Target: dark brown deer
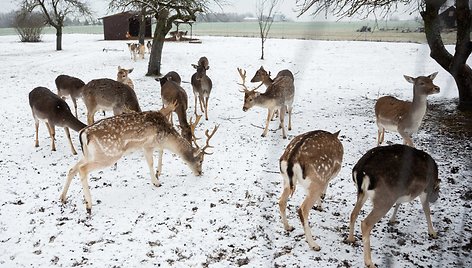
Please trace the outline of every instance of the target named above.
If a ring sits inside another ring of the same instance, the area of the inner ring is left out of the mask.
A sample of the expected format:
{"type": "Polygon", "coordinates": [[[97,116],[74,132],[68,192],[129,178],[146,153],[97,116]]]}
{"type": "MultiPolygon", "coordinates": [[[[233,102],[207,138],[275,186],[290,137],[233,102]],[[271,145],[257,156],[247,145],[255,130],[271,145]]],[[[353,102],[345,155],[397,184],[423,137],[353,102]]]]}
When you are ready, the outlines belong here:
{"type": "Polygon", "coordinates": [[[135,93],[129,86],[114,80],[106,78],[92,80],[83,87],[83,97],[87,110],[87,119],[88,125],[94,124],[94,116],[96,112],[100,110],[107,111],[113,111],[114,115],[131,112],[142,112],[135,93]]]}
{"type": "Polygon", "coordinates": [[[364,262],[367,267],[375,267],[371,258],[370,235],[371,231],[376,223],[396,204],[391,220],[393,222],[395,219],[396,213],[401,203],[409,202],[419,196],[426,218],[429,235],[434,238],[438,235],[433,228],[431,220],[429,203],[437,201],[439,194],[439,188],[438,169],[436,163],[432,157],[425,152],[405,145],[396,145],[375,147],[363,155],[354,167],[352,173],[353,179],[357,189],[357,202],[351,214],[350,220],[348,242],[352,243],[355,241],[354,234],[354,228],[355,222],[363,205],[369,197],[372,199],[373,209],[365,219],[361,222],[361,226],[364,255],[364,262]]]}
{"type": "Polygon", "coordinates": [[[78,117],[77,112],[77,99],[82,97],[82,88],[85,84],[81,79],[74,77],[66,75],[59,75],[55,80],[55,82],[57,90],[59,97],[66,98],[64,97],[70,96],[71,99],[73,103],[75,112],[75,116],[78,117]]]}
{"type": "MultiPolygon", "coordinates": [[[[181,135],[190,142],[192,142],[192,138],[191,129],[189,124],[187,120],[188,96],[184,89],[180,86],[181,80],[180,75],[176,72],[172,71],[167,74],[163,77],[155,80],[160,81],[161,89],[161,96],[164,107],[170,104],[175,104],[176,108],[174,110],[178,117],[179,123],[181,130],[181,135]]],[[[172,112],[170,115],[170,121],[172,125],[172,112]]]]}
{"type": "MultiPolygon", "coordinates": [[[[79,136],[82,146],[84,156],[70,170],[62,193],[60,199],[65,204],[68,189],[72,180],[78,172],[80,175],[86,206],[86,210],[90,215],[92,206],[90,191],[88,184],[88,174],[92,171],[104,168],[112,165],[118,161],[122,156],[135,151],[143,150],[146,161],[149,168],[152,183],[157,187],[161,185],[154,171],[153,166],[153,151],[156,149],[166,149],[171,151],[176,154],[187,164],[194,174],[198,176],[202,175],[202,164],[204,159],[204,155],[209,153],[204,150],[211,147],[208,142],[218,129],[216,126],[210,135],[206,130],[207,139],[206,144],[203,148],[198,147],[195,142],[195,147],[175,130],[166,118],[171,109],[165,112],[159,111],[152,111],[123,114],[101,120],[95,124],[87,127],[80,131],[79,136]]],[[[161,173],[159,169],[157,173],[161,173]]]]}
{"type": "Polygon", "coordinates": [[[343,147],[338,138],[339,132],[331,133],[321,130],[316,130],[296,136],[289,144],[285,150],[279,161],[281,174],[283,178],[283,191],[279,201],[279,207],[283,225],[286,231],[292,231],[293,227],[288,224],[286,213],[287,201],[289,196],[293,195],[297,184],[301,184],[307,191],[306,197],[298,210],[298,214],[305,234],[306,240],[311,249],[320,250],[319,245],[314,241],[308,221],[309,213],[315,202],[321,202],[321,198],[325,194],[328,184],[340,171],[343,157],[343,147]]]}
{"type": "Polygon", "coordinates": [[[407,81],[413,84],[413,101],[403,101],[391,96],[384,96],[378,99],[375,105],[376,120],[378,128],[378,140],[377,145],[379,145],[383,142],[385,130],[399,133],[403,139],[405,145],[414,146],[411,136],[417,132],[421,124],[427,108],[427,96],[438,93],[441,89],[433,83],[433,79],[437,76],[437,72],[436,72],[428,76],[420,76],[416,78],[413,78],[409,76],[404,76],[407,81]]]}
{"type": "Polygon", "coordinates": [[[73,155],[77,154],[70,137],[69,127],[77,132],[87,126],[78,120],[72,113],[66,102],[47,88],[43,87],[35,87],[29,94],[29,102],[35,122],[35,147],[39,147],[38,133],[39,125],[39,121],[45,122],[49,132],[51,140],[51,147],[52,151],[56,151],[55,140],[55,126],[63,127],[69,142],[73,155]]]}
{"type": "Polygon", "coordinates": [[[207,57],[201,57],[199,60],[197,65],[193,64],[191,65],[196,69],[196,73],[193,74],[191,78],[191,82],[194,94],[195,104],[195,115],[197,115],[197,97],[199,102],[201,110],[205,115],[205,119],[208,120],[208,104],[209,98],[212,88],[212,80],[207,76],[206,72],[209,68],[209,63],[207,57]]]}
{"type": "Polygon", "coordinates": [[[243,92],[245,93],[244,100],[243,111],[246,111],[255,106],[263,107],[268,109],[268,114],[265,128],[261,136],[266,137],[269,127],[269,123],[275,110],[279,110],[280,125],[282,129],[282,136],[285,140],[287,137],[284,121],[286,109],[288,111],[289,119],[288,130],[291,130],[291,124],[292,106],[294,98],[294,87],[293,80],[286,76],[282,76],[275,80],[267,89],[264,93],[257,92],[255,89],[249,90],[245,84],[246,75],[246,71],[238,68],[238,71],[243,81],[239,85],[243,86],[243,92]]]}

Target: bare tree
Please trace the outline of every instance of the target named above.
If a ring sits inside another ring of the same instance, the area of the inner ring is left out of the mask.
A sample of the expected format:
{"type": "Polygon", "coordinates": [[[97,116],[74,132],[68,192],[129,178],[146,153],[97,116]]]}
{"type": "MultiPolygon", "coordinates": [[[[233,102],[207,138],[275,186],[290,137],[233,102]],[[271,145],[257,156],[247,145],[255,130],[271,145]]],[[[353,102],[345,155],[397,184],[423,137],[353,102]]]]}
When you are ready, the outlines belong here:
{"type": "Polygon", "coordinates": [[[156,26],[154,32],[152,46],[147,75],[161,75],[161,66],[162,52],[166,35],[172,28],[172,23],[177,19],[181,19],[185,21],[192,20],[196,21],[196,14],[200,12],[205,12],[209,10],[209,3],[212,2],[218,5],[223,0],[110,0],[109,7],[111,9],[132,9],[138,7],[145,8],[149,15],[153,16],[156,20],[156,26]]]}
{"type": "Polygon", "coordinates": [[[275,13],[275,9],[280,1],[278,0],[258,0],[257,4],[256,4],[258,24],[259,26],[261,42],[261,60],[265,59],[264,58],[264,45],[269,33],[271,27],[274,20],[273,15],[275,13]]]}
{"type": "Polygon", "coordinates": [[[37,12],[29,12],[25,10],[21,10],[16,13],[16,15],[14,19],[13,26],[17,32],[20,38],[21,42],[41,42],[41,34],[46,24],[45,20],[41,14],[37,12]]]}
{"type": "Polygon", "coordinates": [[[56,29],[56,50],[62,50],[62,30],[64,26],[64,21],[67,15],[80,15],[91,16],[92,14],[88,5],[84,1],[76,0],[22,0],[22,8],[31,12],[36,9],[39,9],[44,16],[47,23],[48,24],[56,29]]]}
{"type": "Polygon", "coordinates": [[[471,32],[472,28],[472,15],[469,0],[455,0],[457,31],[456,38],[455,51],[453,55],[446,49],[441,36],[441,28],[439,16],[442,6],[446,4],[447,0],[418,0],[414,1],[404,0],[375,0],[369,1],[347,0],[342,1],[328,0],[297,0],[296,3],[300,16],[311,9],[315,15],[321,12],[329,12],[341,17],[351,16],[361,14],[368,15],[380,11],[381,15],[385,16],[393,11],[397,10],[398,5],[410,5],[410,8],[417,10],[421,16],[424,23],[426,39],[430,48],[430,56],[446,71],[454,78],[458,89],[459,97],[458,110],[472,110],[472,69],[468,66],[466,62],[472,52],[471,32]]]}

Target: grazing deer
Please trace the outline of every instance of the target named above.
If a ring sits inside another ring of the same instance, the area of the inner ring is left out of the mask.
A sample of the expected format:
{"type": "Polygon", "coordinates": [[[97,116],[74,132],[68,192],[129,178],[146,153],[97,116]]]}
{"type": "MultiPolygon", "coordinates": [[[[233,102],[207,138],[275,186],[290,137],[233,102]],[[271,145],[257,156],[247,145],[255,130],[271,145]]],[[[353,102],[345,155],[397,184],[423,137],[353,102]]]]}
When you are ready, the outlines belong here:
{"type": "Polygon", "coordinates": [[[135,68],[127,69],[121,68],[121,66],[118,66],[117,79],[117,81],[123,83],[127,85],[134,90],[134,86],[133,81],[129,78],[128,74],[132,72],[134,69],[135,68]]]}
{"type": "Polygon", "coordinates": [[[404,144],[415,147],[411,137],[413,133],[417,132],[421,124],[423,118],[426,112],[427,104],[427,96],[438,93],[441,89],[433,83],[433,79],[437,76],[437,72],[436,72],[428,76],[420,76],[416,78],[413,78],[409,76],[404,76],[407,81],[413,84],[413,102],[399,100],[391,96],[384,96],[378,99],[375,105],[376,120],[378,128],[378,138],[377,147],[383,142],[384,138],[385,130],[399,133],[404,140],[404,144]]]}
{"type": "MultiPolygon", "coordinates": [[[[275,81],[269,76],[271,75],[270,71],[268,72],[261,66],[256,72],[250,82],[254,83],[258,82],[262,82],[262,84],[257,87],[256,88],[256,89],[260,87],[263,83],[266,87],[269,87],[275,81]]],[[[284,70],[279,71],[275,79],[282,76],[286,76],[293,80],[294,82],[294,77],[292,72],[288,69],[284,69],[284,70]]],[[[271,119],[272,121],[278,114],[278,110],[275,110],[271,119]]]]}
{"type": "Polygon", "coordinates": [[[116,115],[132,111],[137,112],[142,112],[135,93],[129,86],[114,80],[106,78],[92,80],[83,87],[83,97],[87,110],[87,119],[88,125],[94,124],[94,116],[96,112],[100,110],[107,111],[113,111],[114,115],[116,115]]]}
{"type": "Polygon", "coordinates": [[[150,171],[151,181],[157,187],[161,185],[153,169],[153,151],[156,149],[167,149],[178,155],[189,167],[195,175],[200,176],[202,173],[202,165],[205,154],[210,154],[204,150],[211,147],[208,142],[218,129],[217,125],[210,135],[207,129],[205,133],[207,137],[206,144],[203,148],[199,148],[195,141],[195,147],[187,140],[177,133],[167,120],[166,117],[171,111],[171,109],[165,112],[159,111],[152,111],[124,114],[101,120],[95,124],[87,127],[80,131],[79,136],[82,146],[84,156],[70,170],[62,193],[60,197],[61,201],[65,204],[68,189],[72,180],[77,173],[79,172],[86,203],[86,209],[89,214],[91,213],[92,204],[90,192],[88,184],[88,175],[91,171],[101,169],[114,164],[124,155],[134,151],[143,150],[146,161],[150,171]]]}
{"type": "MultiPolygon", "coordinates": [[[[190,142],[192,142],[192,138],[191,129],[189,124],[187,120],[187,116],[186,112],[188,107],[188,98],[187,94],[184,89],[180,85],[181,79],[178,73],[172,71],[167,74],[163,77],[155,80],[160,82],[161,88],[161,96],[164,107],[170,104],[175,104],[176,108],[175,107],[174,111],[177,115],[179,120],[179,124],[181,128],[181,135],[190,142]]],[[[172,113],[170,113],[170,121],[172,125],[172,113]]]]}
{"type": "Polygon", "coordinates": [[[238,68],[238,71],[242,79],[242,83],[237,83],[243,87],[243,92],[245,93],[244,100],[243,111],[247,111],[254,106],[260,106],[268,109],[268,114],[265,128],[261,136],[266,137],[269,127],[269,123],[275,110],[279,110],[280,125],[282,129],[282,135],[285,140],[287,137],[284,122],[285,112],[287,109],[289,117],[288,130],[291,130],[291,124],[292,106],[294,98],[294,87],[293,80],[286,76],[282,76],[275,80],[267,89],[264,93],[257,92],[256,89],[249,90],[245,84],[246,75],[246,71],[238,68]]]}
{"type": "Polygon", "coordinates": [[[39,125],[39,121],[44,121],[50,134],[52,151],[56,151],[55,142],[55,126],[64,127],[65,132],[68,139],[73,154],[76,155],[77,153],[73,145],[70,135],[69,128],[78,131],[87,126],[78,120],[72,113],[66,102],[47,88],[43,87],[35,87],[29,94],[29,102],[35,122],[35,147],[39,147],[38,133],[39,125]]]}
{"type": "Polygon", "coordinates": [[[298,214],[303,227],[306,239],[311,249],[320,250],[319,245],[314,241],[308,221],[309,213],[315,202],[320,202],[322,197],[325,193],[329,182],[340,172],[343,155],[343,147],[338,138],[339,132],[331,133],[321,130],[316,130],[296,136],[289,144],[280,158],[279,162],[281,174],[283,178],[283,191],[279,201],[279,207],[283,225],[286,231],[292,231],[293,227],[288,224],[286,214],[287,200],[289,196],[293,195],[298,182],[307,189],[307,194],[303,202],[298,210],[298,214]]]}
{"type": "Polygon", "coordinates": [[[74,77],[66,75],[60,75],[55,79],[56,89],[57,87],[58,96],[64,98],[68,96],[70,96],[71,99],[73,103],[75,112],[75,116],[78,117],[77,112],[77,99],[82,97],[82,88],[85,84],[81,79],[74,77]]]}
{"type": "Polygon", "coordinates": [[[211,92],[212,88],[212,82],[210,78],[206,74],[206,72],[209,68],[209,60],[205,57],[201,57],[199,60],[197,65],[193,64],[191,65],[196,69],[196,73],[193,74],[191,78],[191,82],[194,94],[195,106],[195,115],[197,115],[197,97],[200,104],[201,111],[205,113],[205,119],[208,120],[208,104],[209,96],[211,92]]]}
{"type": "Polygon", "coordinates": [[[437,166],[433,158],[423,151],[404,145],[396,145],[376,147],[368,151],[357,163],[354,167],[352,173],[353,179],[357,189],[357,201],[350,217],[349,235],[346,241],[352,243],[355,241],[354,234],[354,224],[363,205],[369,197],[372,199],[373,209],[365,219],[361,222],[361,226],[365,265],[368,267],[375,267],[371,259],[370,236],[371,231],[376,223],[396,204],[396,205],[391,221],[395,220],[396,213],[400,203],[409,202],[419,196],[426,218],[429,235],[434,238],[438,236],[434,230],[431,221],[429,203],[435,202],[438,198],[439,194],[439,183],[437,166]]]}

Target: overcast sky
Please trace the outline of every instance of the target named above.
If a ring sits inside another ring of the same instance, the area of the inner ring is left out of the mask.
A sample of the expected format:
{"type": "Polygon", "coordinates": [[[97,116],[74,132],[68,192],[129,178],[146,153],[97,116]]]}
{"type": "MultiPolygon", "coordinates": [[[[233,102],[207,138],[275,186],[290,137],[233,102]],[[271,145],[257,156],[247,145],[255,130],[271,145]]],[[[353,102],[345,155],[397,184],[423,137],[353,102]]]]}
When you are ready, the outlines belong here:
{"type": "MultiPolygon", "coordinates": [[[[257,0],[224,0],[228,3],[223,6],[223,10],[216,6],[213,10],[214,12],[239,13],[249,13],[256,14],[256,4],[257,0]]],[[[114,13],[115,12],[109,12],[107,8],[109,0],[83,0],[90,5],[96,17],[100,17],[114,13]]],[[[298,13],[293,10],[296,9],[295,0],[280,0],[278,11],[288,17],[295,20],[298,13]]],[[[0,0],[0,7],[2,8],[0,12],[8,12],[12,10],[18,9],[20,0],[0,0]]],[[[401,12],[396,16],[402,19],[412,18],[415,16],[408,16],[408,14],[401,12]]],[[[303,15],[299,20],[312,20],[311,16],[307,15],[303,15]]],[[[320,16],[315,20],[320,20],[324,19],[324,16],[320,16]]]]}

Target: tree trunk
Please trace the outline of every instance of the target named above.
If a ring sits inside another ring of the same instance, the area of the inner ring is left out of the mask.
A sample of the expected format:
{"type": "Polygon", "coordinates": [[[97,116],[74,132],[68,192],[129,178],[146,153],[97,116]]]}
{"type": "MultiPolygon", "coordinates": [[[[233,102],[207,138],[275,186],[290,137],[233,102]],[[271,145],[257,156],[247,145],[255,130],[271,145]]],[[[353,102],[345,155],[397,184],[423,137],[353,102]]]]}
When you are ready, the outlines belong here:
{"type": "Polygon", "coordinates": [[[467,0],[456,0],[457,37],[456,41],[455,54],[451,55],[446,49],[443,43],[440,33],[441,29],[438,16],[440,7],[444,2],[444,0],[439,2],[435,1],[426,1],[426,7],[425,11],[421,12],[424,21],[426,38],[431,51],[430,56],[445,70],[452,75],[457,85],[459,96],[459,102],[458,109],[463,110],[472,110],[472,70],[466,63],[467,59],[470,55],[472,51],[472,44],[470,40],[471,22],[471,15],[467,0]]]}
{"type": "Polygon", "coordinates": [[[140,17],[140,23],[139,34],[138,39],[139,37],[139,43],[143,45],[145,44],[145,40],[146,22],[145,12],[146,11],[142,10],[139,17],[140,17]]]}
{"type": "Polygon", "coordinates": [[[262,37],[261,42],[261,58],[259,59],[264,60],[264,40],[262,37]]]}
{"type": "Polygon", "coordinates": [[[62,50],[62,28],[63,27],[59,26],[54,28],[56,28],[56,50],[58,51],[62,50]]]}
{"type": "Polygon", "coordinates": [[[168,22],[169,16],[169,12],[164,9],[156,15],[156,27],[154,32],[153,43],[151,51],[150,60],[149,60],[147,76],[161,76],[161,66],[162,52],[164,44],[166,33],[170,30],[172,21],[168,22]]]}

